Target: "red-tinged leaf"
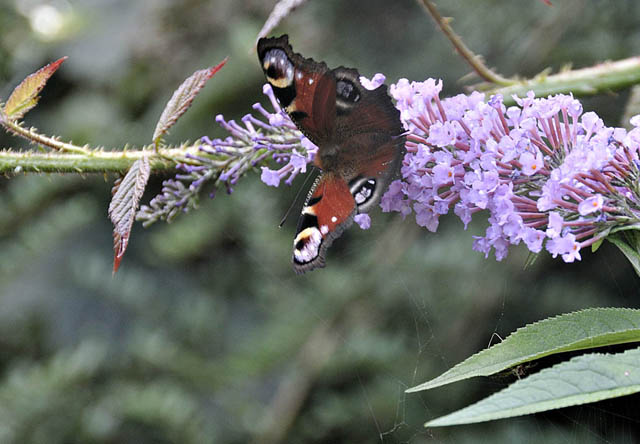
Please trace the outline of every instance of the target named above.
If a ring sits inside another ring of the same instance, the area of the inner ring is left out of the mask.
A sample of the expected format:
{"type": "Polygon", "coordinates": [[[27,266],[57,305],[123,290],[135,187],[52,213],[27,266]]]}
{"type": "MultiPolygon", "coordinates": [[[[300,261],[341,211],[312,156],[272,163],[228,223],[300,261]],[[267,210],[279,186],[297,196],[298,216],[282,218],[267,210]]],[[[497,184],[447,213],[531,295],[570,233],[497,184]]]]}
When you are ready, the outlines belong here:
{"type": "Polygon", "coordinates": [[[127,248],[131,230],[139,204],[141,198],[146,186],[150,173],[150,162],[148,156],[143,156],[138,160],[136,160],[122,180],[116,181],[112,190],[112,199],[109,206],[108,214],[114,226],[113,236],[114,240],[114,257],[113,274],[117,272],[121,261],[127,248]]]}
{"type": "Polygon", "coordinates": [[[256,43],[260,38],[265,37],[279,24],[281,20],[288,16],[291,11],[305,2],[307,0],[280,0],[274,7],[270,15],[263,26],[256,39],[256,43]]]}
{"type": "Polygon", "coordinates": [[[25,78],[14,90],[4,106],[4,112],[9,120],[19,120],[31,109],[36,105],[39,99],[38,95],[45,85],[48,80],[55,72],[59,67],[67,58],[66,56],[56,61],[49,64],[25,78]]]}
{"type": "Polygon", "coordinates": [[[214,67],[197,71],[184,81],[174,93],[162,113],[155,129],[152,140],[157,144],[164,134],[168,133],[168,131],[175,123],[178,119],[191,105],[196,96],[205,85],[207,81],[211,78],[223,67],[227,60],[227,57],[220,63],[214,67]]]}

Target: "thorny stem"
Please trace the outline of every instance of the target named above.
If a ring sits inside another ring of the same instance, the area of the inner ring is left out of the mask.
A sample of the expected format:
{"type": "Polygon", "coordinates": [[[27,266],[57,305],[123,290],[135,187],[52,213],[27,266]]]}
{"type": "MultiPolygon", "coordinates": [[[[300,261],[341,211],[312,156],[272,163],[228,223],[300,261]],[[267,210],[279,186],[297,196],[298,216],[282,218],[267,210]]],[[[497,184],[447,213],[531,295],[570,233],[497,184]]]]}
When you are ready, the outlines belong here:
{"type": "Polygon", "coordinates": [[[509,106],[515,104],[512,95],[524,97],[528,91],[533,91],[536,97],[545,97],[551,95],[572,93],[575,97],[592,95],[624,89],[634,85],[640,83],[640,57],[636,56],[618,61],[606,62],[590,67],[562,72],[552,75],[539,75],[531,79],[521,81],[505,86],[496,87],[485,91],[487,95],[500,94],[504,97],[504,105],[509,106]]]}
{"type": "Polygon", "coordinates": [[[127,171],[133,163],[144,155],[152,154],[150,158],[152,171],[173,171],[179,162],[190,163],[189,156],[198,154],[200,143],[194,144],[185,143],[177,147],[158,148],[155,144],[132,150],[125,149],[121,150],[105,151],[101,149],[90,149],[88,145],[82,147],[69,143],[60,141],[56,138],[38,133],[34,128],[25,128],[18,122],[9,120],[0,110],[0,123],[8,132],[24,138],[42,149],[48,148],[56,151],[13,151],[9,149],[0,149],[0,174],[33,173],[122,173],[127,171]]]}
{"type": "Polygon", "coordinates": [[[491,83],[502,86],[508,86],[516,84],[516,80],[508,79],[493,71],[483,63],[481,57],[475,54],[466,46],[462,40],[453,30],[449,24],[450,19],[442,17],[433,3],[429,0],[420,0],[420,2],[453,45],[455,49],[469,64],[481,78],[491,83]]]}
{"type": "Polygon", "coordinates": [[[58,151],[79,154],[88,155],[92,152],[86,147],[81,147],[68,143],[57,140],[56,138],[40,134],[33,128],[26,129],[17,122],[7,119],[3,114],[0,118],[0,122],[7,130],[9,132],[26,139],[32,143],[42,145],[58,151]]]}
{"type": "Polygon", "coordinates": [[[82,154],[53,152],[15,151],[0,150],[0,174],[25,173],[119,173],[126,172],[133,163],[144,155],[150,156],[151,167],[153,171],[173,171],[179,162],[188,162],[186,154],[197,154],[200,144],[186,145],[159,149],[156,155],[152,150],[152,145],[135,150],[113,151],[92,150],[82,154]]]}

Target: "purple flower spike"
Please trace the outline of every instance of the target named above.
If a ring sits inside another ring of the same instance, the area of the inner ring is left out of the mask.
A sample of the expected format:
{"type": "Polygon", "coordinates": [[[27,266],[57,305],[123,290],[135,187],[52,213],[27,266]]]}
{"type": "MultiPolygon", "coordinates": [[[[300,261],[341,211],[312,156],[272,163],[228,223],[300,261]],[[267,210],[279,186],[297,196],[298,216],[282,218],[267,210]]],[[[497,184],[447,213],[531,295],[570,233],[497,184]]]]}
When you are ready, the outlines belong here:
{"type": "MultiPolygon", "coordinates": [[[[494,95],[486,103],[484,95],[478,92],[440,100],[442,81],[433,79],[417,82],[401,79],[388,89],[400,112],[406,135],[406,153],[401,170],[402,177],[391,183],[380,204],[384,212],[397,211],[405,217],[415,212],[416,222],[432,232],[438,229],[440,216],[453,211],[466,227],[477,212],[487,216],[487,227],[483,236],[474,236],[473,249],[500,260],[507,256],[509,245],[524,244],[534,254],[545,250],[569,263],[581,259],[580,250],[607,236],[612,229],[640,224],[640,116],[631,117],[632,130],[607,127],[596,113],[583,111],[581,103],[568,94],[537,99],[531,91],[523,98],[515,98],[516,106],[505,106],[502,95],[494,95]]],[[[240,121],[227,120],[220,114],[215,119],[228,135],[220,139],[202,138],[199,151],[182,158],[177,176],[164,182],[162,192],[139,211],[138,218],[147,225],[159,219],[170,219],[197,206],[199,193],[206,187],[214,190],[223,184],[228,192],[247,171],[261,167],[261,180],[268,186],[278,186],[282,181],[289,184],[313,162],[318,148],[301,134],[277,102],[270,85],[265,85],[266,105],[254,104],[254,114],[247,114],[240,121]]],[[[384,76],[377,74],[371,79],[361,78],[364,87],[375,90],[384,80],[384,76]]],[[[355,220],[364,230],[371,225],[367,215],[357,215],[355,220]]]]}
{"type": "Polygon", "coordinates": [[[217,115],[215,120],[228,134],[225,138],[216,139],[202,136],[198,156],[191,153],[184,157],[189,160],[180,164],[181,173],[163,183],[162,192],[152,200],[148,206],[142,206],[137,216],[146,226],[158,220],[171,220],[182,212],[186,212],[197,206],[199,195],[206,185],[214,190],[224,184],[228,194],[232,192],[232,188],[244,174],[252,168],[261,167],[261,180],[269,186],[278,186],[283,179],[289,185],[298,174],[307,170],[307,163],[312,161],[318,148],[304,137],[280,107],[273,93],[271,86],[267,84],[263,89],[274,111],[269,111],[259,103],[252,106],[256,113],[246,115],[238,122],[226,119],[221,115],[217,115]],[[280,169],[274,170],[263,165],[270,163],[283,165],[280,169]]]}

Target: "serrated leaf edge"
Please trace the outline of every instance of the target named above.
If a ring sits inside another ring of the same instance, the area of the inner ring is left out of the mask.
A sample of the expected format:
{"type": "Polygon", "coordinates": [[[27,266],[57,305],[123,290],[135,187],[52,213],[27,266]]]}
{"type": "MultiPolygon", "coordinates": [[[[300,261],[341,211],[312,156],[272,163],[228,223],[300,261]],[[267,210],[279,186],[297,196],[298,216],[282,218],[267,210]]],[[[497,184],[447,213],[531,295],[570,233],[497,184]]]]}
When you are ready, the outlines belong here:
{"type": "Polygon", "coordinates": [[[161,143],[162,138],[177,121],[190,107],[194,99],[210,79],[226,64],[228,57],[216,66],[198,70],[182,82],[180,86],[176,89],[164,108],[159,118],[153,133],[152,140],[156,146],[161,143]]]}
{"type": "Polygon", "coordinates": [[[126,174],[121,181],[115,183],[112,192],[113,196],[109,205],[108,212],[109,217],[114,226],[113,234],[114,242],[114,260],[113,273],[116,273],[128,246],[130,234],[140,201],[146,187],[150,174],[150,161],[148,155],[144,155],[133,163],[126,174]]]}

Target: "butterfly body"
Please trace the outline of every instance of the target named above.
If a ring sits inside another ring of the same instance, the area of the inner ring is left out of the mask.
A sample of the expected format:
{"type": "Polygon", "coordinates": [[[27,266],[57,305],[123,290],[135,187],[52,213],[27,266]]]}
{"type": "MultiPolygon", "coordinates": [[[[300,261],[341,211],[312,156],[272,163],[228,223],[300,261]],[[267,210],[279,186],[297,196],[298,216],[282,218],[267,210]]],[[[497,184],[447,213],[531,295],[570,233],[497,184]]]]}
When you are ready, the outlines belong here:
{"type": "Polygon", "coordinates": [[[324,266],[326,249],[351,225],[356,214],[367,212],[377,204],[389,184],[398,173],[404,152],[404,137],[399,112],[393,105],[384,84],[373,90],[366,90],[360,82],[358,70],[341,67],[332,70],[324,63],[305,58],[293,51],[286,36],[260,39],[258,43],[258,55],[267,80],[271,85],[280,104],[303,134],[319,147],[314,162],[322,171],[308,195],[300,217],[294,243],[293,264],[296,272],[301,273],[324,266]]]}

